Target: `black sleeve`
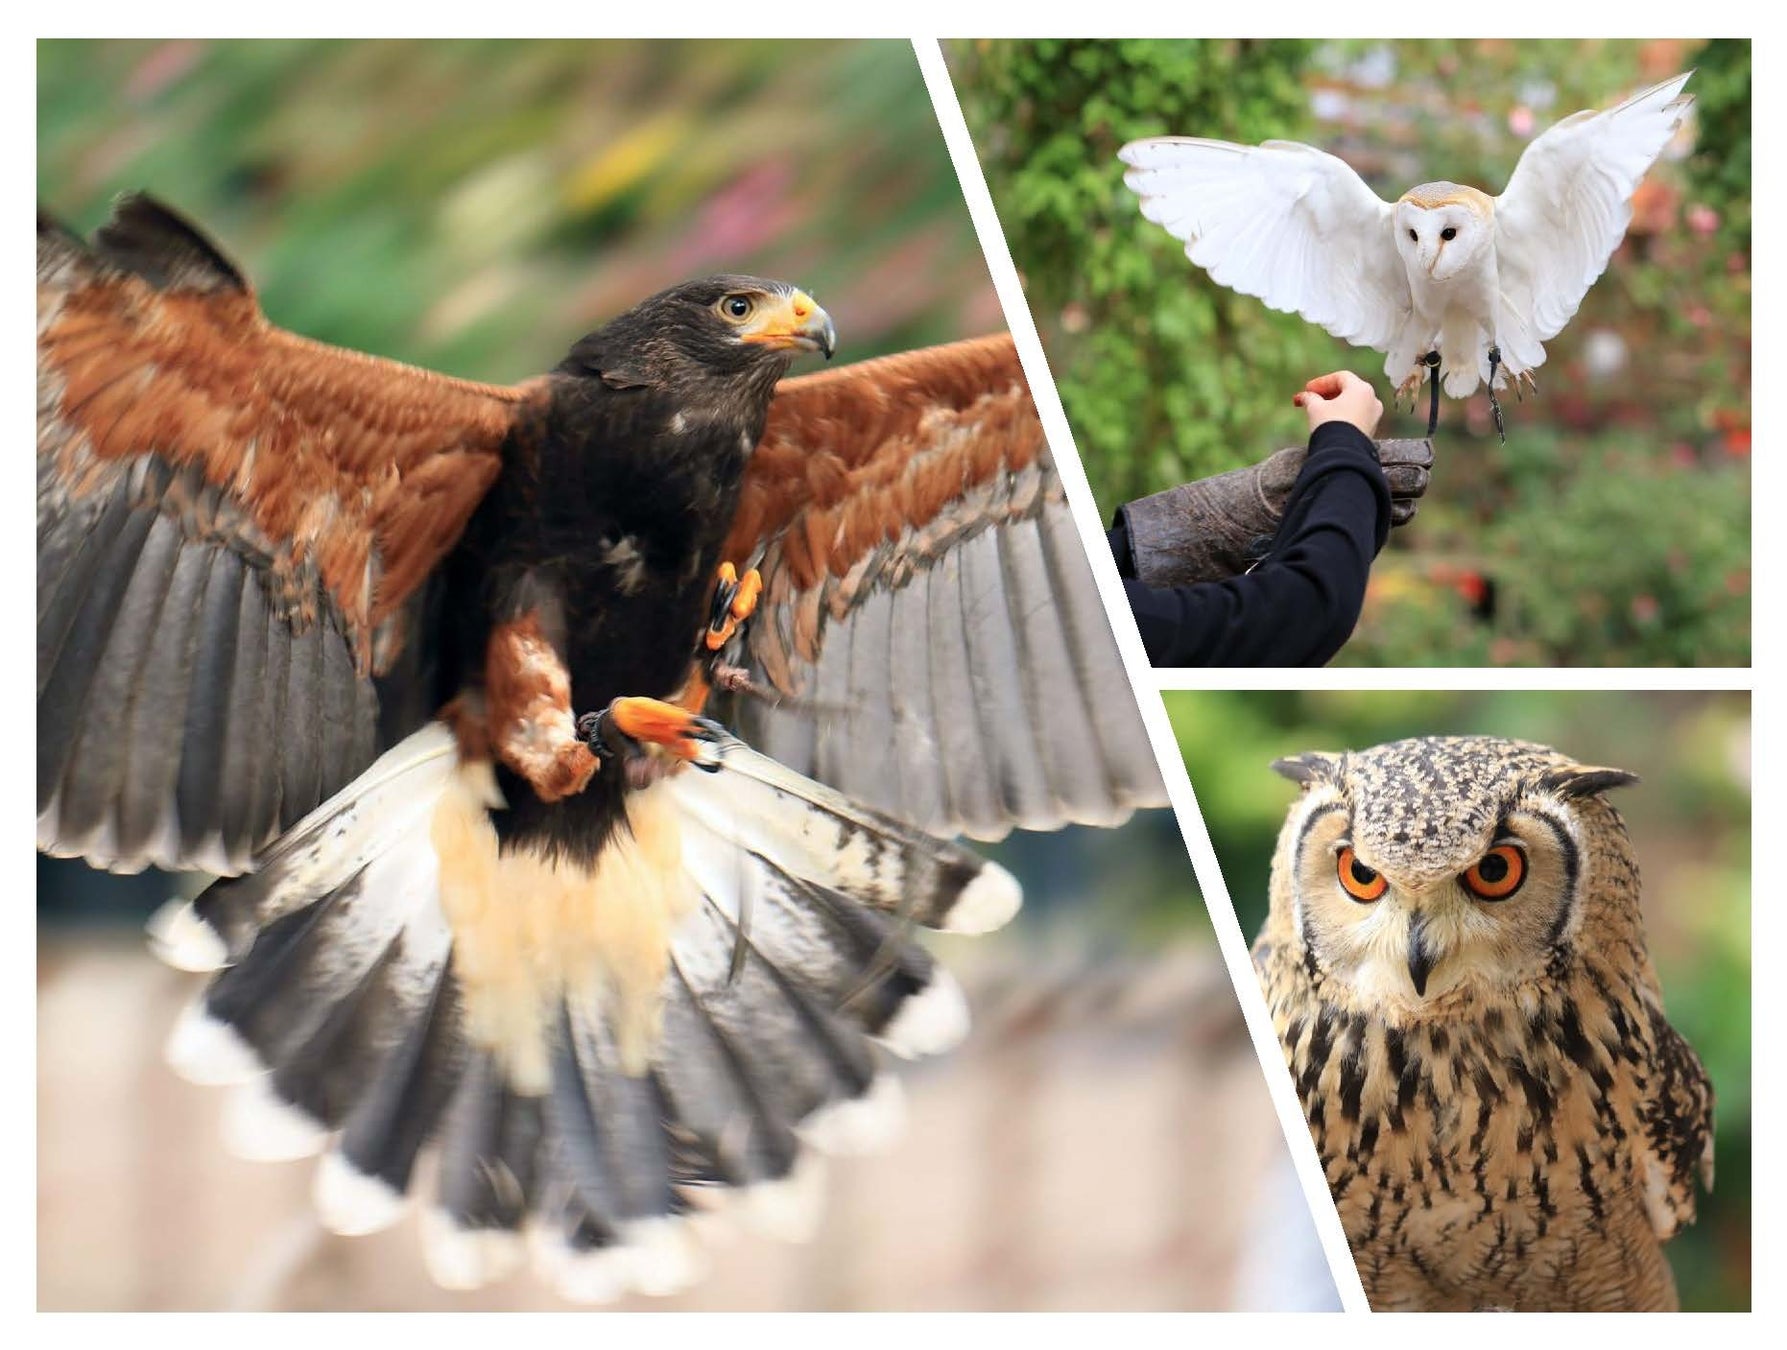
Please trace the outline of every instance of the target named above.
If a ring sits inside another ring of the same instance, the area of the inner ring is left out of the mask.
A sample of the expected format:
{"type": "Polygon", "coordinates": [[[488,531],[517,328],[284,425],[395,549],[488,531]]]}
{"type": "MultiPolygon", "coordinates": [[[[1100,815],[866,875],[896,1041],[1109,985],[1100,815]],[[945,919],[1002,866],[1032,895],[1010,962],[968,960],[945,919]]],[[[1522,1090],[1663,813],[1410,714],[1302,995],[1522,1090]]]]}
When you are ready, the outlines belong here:
{"type": "Polygon", "coordinates": [[[1285,512],[1268,554],[1249,574],[1227,580],[1172,588],[1151,588],[1136,580],[1125,531],[1112,529],[1110,539],[1146,651],[1155,666],[1315,666],[1330,660],[1350,637],[1362,607],[1370,564],[1389,533],[1390,495],[1371,440],[1351,424],[1330,421],[1312,433],[1307,460],[1287,500],[1285,512]]]}
{"type": "Polygon", "coordinates": [[[1107,536],[1120,576],[1127,581],[1135,578],[1134,560],[1129,541],[1126,520],[1122,512],[1119,512],[1107,536]]]}

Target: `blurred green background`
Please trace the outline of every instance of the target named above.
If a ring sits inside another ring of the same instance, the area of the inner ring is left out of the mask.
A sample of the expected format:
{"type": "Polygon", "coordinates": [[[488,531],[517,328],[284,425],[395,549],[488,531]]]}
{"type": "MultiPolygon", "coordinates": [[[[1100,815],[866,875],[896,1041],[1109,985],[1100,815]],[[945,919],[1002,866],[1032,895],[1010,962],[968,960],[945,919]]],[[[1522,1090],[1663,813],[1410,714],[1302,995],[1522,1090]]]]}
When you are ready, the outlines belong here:
{"type": "Polygon", "coordinates": [[[578,336],[658,289],[713,271],[757,272],[806,285],[836,318],[844,360],[997,330],[1004,324],[909,43],[169,41],[38,44],[38,197],[49,209],[84,231],[99,222],[115,192],[144,187],[192,218],[248,271],[272,320],[307,335],[484,379],[512,381],[551,367],[578,336]]]}
{"type": "Polygon", "coordinates": [[[1580,760],[1637,772],[1642,782],[1612,795],[1632,834],[1644,883],[1644,914],[1650,950],[1660,975],[1670,1019],[1698,1050],[1716,1088],[1717,1187],[1701,1204],[1699,1221],[1667,1247],[1687,1309],[1746,1309],[1750,1306],[1751,1080],[1751,719],[1748,693],[1566,692],[1239,692],[1165,693],[1163,696],[1244,932],[1251,939],[1265,922],[1270,861],[1279,830],[1298,790],[1267,767],[1279,756],[1310,750],[1339,751],[1421,734],[1493,734],[1549,744],[1580,760]]]}
{"type": "MultiPolygon", "coordinates": [[[[1375,567],[1362,621],[1340,665],[1746,665],[1750,657],[1750,47],[1748,41],[1061,41],[952,43],[945,50],[1099,505],[1107,518],[1121,502],[1258,459],[1307,435],[1289,396],[1310,376],[1344,366],[1368,376],[1388,401],[1381,356],[1214,284],[1163,229],[1143,221],[1115,153],[1129,139],[1168,132],[1252,143],[1275,137],[1307,141],[1341,155],[1387,200],[1436,175],[1500,192],[1526,142],[1577,109],[1602,107],[1692,66],[1696,115],[1638,191],[1629,235],[1569,326],[1549,344],[1537,399],[1508,403],[1509,442],[1498,446],[1485,396],[1443,405],[1433,483],[1414,526],[1399,533],[1375,567]]],[[[1381,435],[1421,435],[1425,397],[1418,413],[1387,413],[1381,435]]]]}

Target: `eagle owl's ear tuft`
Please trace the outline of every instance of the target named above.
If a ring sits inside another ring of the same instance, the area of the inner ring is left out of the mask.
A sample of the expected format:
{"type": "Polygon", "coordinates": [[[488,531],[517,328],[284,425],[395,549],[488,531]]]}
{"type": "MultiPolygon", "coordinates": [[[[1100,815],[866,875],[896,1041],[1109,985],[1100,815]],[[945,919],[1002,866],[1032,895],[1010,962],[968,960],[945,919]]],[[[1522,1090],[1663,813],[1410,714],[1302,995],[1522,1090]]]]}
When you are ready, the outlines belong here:
{"type": "Polygon", "coordinates": [[[1274,761],[1271,766],[1274,772],[1307,788],[1317,782],[1331,782],[1336,780],[1339,760],[1336,756],[1319,752],[1308,752],[1274,761]]]}
{"type": "Polygon", "coordinates": [[[1612,768],[1573,765],[1547,773],[1541,780],[1541,786],[1568,799],[1575,799],[1601,793],[1613,788],[1637,784],[1640,780],[1637,774],[1612,768]]]}

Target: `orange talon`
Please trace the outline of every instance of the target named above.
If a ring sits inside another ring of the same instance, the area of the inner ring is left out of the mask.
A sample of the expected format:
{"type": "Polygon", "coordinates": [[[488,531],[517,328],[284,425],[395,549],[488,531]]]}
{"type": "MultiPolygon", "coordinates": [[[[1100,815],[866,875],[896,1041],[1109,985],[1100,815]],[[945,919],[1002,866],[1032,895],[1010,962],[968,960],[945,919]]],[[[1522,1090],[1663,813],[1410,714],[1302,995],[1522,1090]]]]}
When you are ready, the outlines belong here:
{"type": "Polygon", "coordinates": [[[739,588],[730,607],[730,616],[742,624],[754,614],[763,590],[763,582],[759,569],[752,568],[747,570],[739,582],[739,588]]]}
{"type": "Polygon", "coordinates": [[[729,642],[743,623],[754,613],[763,589],[761,573],[753,567],[740,577],[732,563],[720,563],[714,599],[713,614],[704,640],[707,651],[718,652],[729,642]]]}
{"type": "Polygon", "coordinates": [[[614,744],[615,733],[640,746],[656,746],[676,758],[710,769],[718,767],[725,731],[718,723],[671,703],[647,697],[624,697],[616,699],[594,719],[585,737],[597,754],[625,753],[623,747],[614,744]]]}

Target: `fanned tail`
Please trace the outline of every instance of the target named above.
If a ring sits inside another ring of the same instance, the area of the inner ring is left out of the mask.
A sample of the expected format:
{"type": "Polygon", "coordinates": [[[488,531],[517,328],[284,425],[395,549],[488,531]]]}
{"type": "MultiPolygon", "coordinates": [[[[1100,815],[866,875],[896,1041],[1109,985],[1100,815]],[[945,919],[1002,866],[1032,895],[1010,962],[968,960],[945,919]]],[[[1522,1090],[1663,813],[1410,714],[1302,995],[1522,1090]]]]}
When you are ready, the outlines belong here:
{"type": "Polygon", "coordinates": [[[486,836],[453,825],[501,809],[487,766],[462,763],[450,731],[435,723],[402,743],[266,850],[253,873],[217,883],[190,906],[165,910],[150,925],[156,950],[173,964],[214,974],[169,1041],[170,1061],[193,1081],[235,1085],[225,1127],[234,1150],[263,1159],[321,1154],[315,1193],[322,1220],[337,1233],[368,1233],[397,1220],[432,1171],[423,1224],[430,1273],[446,1287],[473,1287],[510,1274],[529,1258],[565,1297],[586,1302],[684,1288],[705,1269],[695,1217],[716,1208],[786,1238],[810,1233],[816,1214],[817,1152],[854,1152],[880,1145],[899,1124],[900,1092],[879,1051],[907,1057],[947,1051],[967,1032],[966,1003],[957,984],[913,938],[913,926],[981,933],[1008,920],[1020,904],[1017,884],[1004,870],[792,773],[734,740],[725,746],[720,774],[681,773],[629,796],[629,826],[591,870],[495,849],[475,860],[507,943],[520,941],[528,1008],[492,1018],[492,937],[465,916],[466,843],[486,836]],[[610,923],[640,902],[621,885],[667,857],[676,875],[657,889],[678,901],[621,942],[576,927],[595,915],[610,923]],[[645,1012],[629,1004],[622,955],[634,972],[662,970],[645,1012]],[[647,1027],[643,1061],[632,1038],[647,1027]],[[636,944],[662,932],[656,952],[636,944]]]}

